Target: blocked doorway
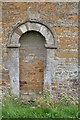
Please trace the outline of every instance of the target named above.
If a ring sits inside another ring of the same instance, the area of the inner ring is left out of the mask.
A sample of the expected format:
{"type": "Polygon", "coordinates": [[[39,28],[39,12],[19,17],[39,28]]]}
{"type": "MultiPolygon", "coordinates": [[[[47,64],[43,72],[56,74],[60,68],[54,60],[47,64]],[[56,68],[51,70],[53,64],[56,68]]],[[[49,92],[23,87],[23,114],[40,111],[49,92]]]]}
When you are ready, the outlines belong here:
{"type": "MultiPolygon", "coordinates": [[[[9,70],[10,79],[11,83],[11,91],[14,96],[19,96],[20,94],[20,92],[22,92],[20,87],[21,87],[21,83],[25,82],[27,86],[28,82],[27,83],[26,79],[20,79],[21,72],[20,71],[21,67],[20,67],[22,63],[20,61],[20,57],[21,59],[20,54],[21,56],[20,50],[22,46],[21,45],[21,41],[22,41],[24,40],[20,40],[25,33],[26,35],[26,33],[31,31],[35,31],[41,33],[38,35],[43,35],[41,36],[45,39],[46,43],[46,45],[44,41],[45,46],[44,48],[47,54],[46,60],[46,64],[47,65],[43,66],[44,71],[42,70],[44,74],[43,75],[43,80],[42,84],[44,81],[44,93],[45,93],[47,88],[49,89],[51,97],[52,95],[52,91],[51,82],[53,79],[55,74],[53,74],[53,72],[55,73],[55,49],[57,49],[56,42],[53,34],[50,28],[44,24],[40,22],[33,20],[31,21],[32,20],[28,21],[30,20],[26,20],[22,21],[16,24],[13,29],[12,32],[9,37],[9,43],[7,44],[8,52],[8,63],[10,64],[6,64],[9,66],[7,66],[9,70]],[[20,80],[21,82],[20,84],[20,80]]],[[[35,55],[31,55],[31,54],[27,57],[23,57],[27,59],[23,59],[24,63],[27,64],[29,59],[30,60],[33,58],[30,56],[36,56],[35,55]]],[[[32,91],[31,89],[31,92],[34,91],[37,89],[33,89],[32,91]]],[[[30,91],[26,88],[29,93],[30,93],[30,91]]],[[[43,87],[42,85],[42,89],[43,91],[43,87]]],[[[37,53],[37,52],[38,51],[34,52],[37,53]]],[[[28,67],[25,68],[28,69],[28,67]]],[[[43,55],[43,50],[42,53],[43,55]]],[[[46,55],[45,53],[44,55],[46,55]]],[[[27,43],[26,44],[27,46],[27,43]]],[[[41,53],[41,50],[40,51],[41,53]]]]}
{"type": "Polygon", "coordinates": [[[23,34],[22,35],[20,38],[20,45],[21,43],[20,50],[20,56],[19,61],[20,59],[19,65],[20,63],[19,67],[20,65],[20,93],[22,94],[26,93],[27,94],[39,93],[43,93],[44,81],[44,71],[46,63],[46,52],[47,54],[45,46],[46,42],[45,37],[44,39],[43,35],[40,35],[42,34],[36,31],[29,31],[23,34]]]}

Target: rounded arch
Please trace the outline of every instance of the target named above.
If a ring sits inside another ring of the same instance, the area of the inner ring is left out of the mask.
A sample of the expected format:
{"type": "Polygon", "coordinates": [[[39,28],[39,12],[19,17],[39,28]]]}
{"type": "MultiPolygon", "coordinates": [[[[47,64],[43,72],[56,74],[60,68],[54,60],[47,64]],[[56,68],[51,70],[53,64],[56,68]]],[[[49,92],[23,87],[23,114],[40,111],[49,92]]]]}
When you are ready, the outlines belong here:
{"type": "Polygon", "coordinates": [[[8,51],[8,64],[9,62],[8,67],[10,76],[11,84],[12,92],[14,95],[18,95],[19,97],[19,89],[20,91],[19,84],[20,84],[19,81],[20,77],[19,79],[19,53],[20,41],[19,41],[21,36],[28,31],[36,31],[42,34],[45,38],[46,42],[45,46],[47,50],[46,66],[44,72],[44,92],[46,89],[47,85],[49,85],[51,95],[52,94],[51,91],[51,81],[53,78],[53,73],[55,70],[54,63],[55,65],[55,58],[54,60],[55,54],[55,49],[57,48],[55,39],[54,38],[52,31],[44,24],[40,22],[32,20],[33,21],[29,21],[25,20],[25,21],[20,22],[15,25],[11,34],[10,33],[9,42],[7,45],[8,51]]]}
{"type": "Polygon", "coordinates": [[[32,21],[26,21],[28,20],[22,22],[16,23],[18,24],[14,26],[13,31],[10,36],[9,39],[9,47],[11,43],[12,46],[12,44],[16,44],[13,46],[20,46],[19,41],[20,38],[22,34],[23,34],[28,31],[33,31],[31,30],[36,31],[40,33],[45,37],[46,43],[45,47],[53,47],[51,48],[56,47],[56,44],[54,36],[52,32],[49,27],[44,24],[40,22],[32,21]]]}

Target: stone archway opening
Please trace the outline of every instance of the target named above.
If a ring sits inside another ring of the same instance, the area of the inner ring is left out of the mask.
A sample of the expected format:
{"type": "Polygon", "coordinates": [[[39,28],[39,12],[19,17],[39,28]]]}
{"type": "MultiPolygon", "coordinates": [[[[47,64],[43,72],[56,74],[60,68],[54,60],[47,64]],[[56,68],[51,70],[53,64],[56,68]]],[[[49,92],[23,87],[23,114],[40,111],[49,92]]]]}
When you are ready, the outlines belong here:
{"type": "MultiPolygon", "coordinates": [[[[20,40],[21,36],[23,36],[26,32],[30,31],[34,31],[39,32],[40,35],[44,36],[46,43],[43,44],[45,44],[45,48],[43,49],[46,49],[46,63],[45,67],[46,66],[44,70],[44,82],[43,91],[45,92],[48,85],[48,88],[50,92],[51,96],[52,95],[52,91],[51,82],[53,80],[54,76],[54,74],[53,74],[55,70],[55,49],[57,48],[56,46],[56,42],[54,38],[53,34],[49,27],[48,27],[42,23],[41,22],[33,21],[35,20],[30,21],[24,20],[26,21],[19,22],[14,28],[9,38],[9,43],[7,44],[8,52],[8,66],[7,66],[9,70],[10,80],[11,84],[12,94],[14,94],[14,96],[19,96],[20,94],[20,68],[19,70],[20,66],[20,47],[21,45],[20,40]]],[[[32,58],[29,55],[28,60],[32,58]]],[[[27,61],[26,58],[25,61],[27,61]]]]}
{"type": "Polygon", "coordinates": [[[44,85],[44,70],[46,66],[45,67],[46,63],[46,54],[47,52],[45,46],[46,42],[45,37],[42,36],[41,33],[40,33],[36,31],[29,31],[25,33],[20,37],[20,41],[19,39],[21,45],[19,49],[20,53],[19,57],[20,79],[19,78],[20,82],[20,93],[21,95],[26,94],[36,94],[43,93],[44,85]]]}

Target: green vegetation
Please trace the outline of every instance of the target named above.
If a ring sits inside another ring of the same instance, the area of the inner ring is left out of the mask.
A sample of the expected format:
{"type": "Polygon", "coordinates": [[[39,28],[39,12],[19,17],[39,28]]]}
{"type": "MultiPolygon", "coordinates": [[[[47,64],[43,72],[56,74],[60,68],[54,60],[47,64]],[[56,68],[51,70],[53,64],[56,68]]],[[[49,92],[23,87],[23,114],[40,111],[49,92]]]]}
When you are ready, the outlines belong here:
{"type": "MultiPolygon", "coordinates": [[[[4,100],[3,101],[3,106],[2,110],[3,118],[76,118],[76,115],[78,111],[78,105],[70,104],[72,105],[68,104],[64,104],[60,103],[62,104],[59,103],[54,105],[51,104],[51,105],[52,106],[43,105],[44,104],[48,102],[46,101],[47,102],[41,102],[41,101],[45,101],[40,99],[40,100],[40,104],[38,100],[38,102],[31,102],[25,103],[21,101],[18,99],[13,99],[10,97],[9,97],[4,100]]],[[[50,103],[52,102],[49,99],[48,101],[50,101],[48,104],[49,105],[50,105],[49,103],[50,103]]]]}

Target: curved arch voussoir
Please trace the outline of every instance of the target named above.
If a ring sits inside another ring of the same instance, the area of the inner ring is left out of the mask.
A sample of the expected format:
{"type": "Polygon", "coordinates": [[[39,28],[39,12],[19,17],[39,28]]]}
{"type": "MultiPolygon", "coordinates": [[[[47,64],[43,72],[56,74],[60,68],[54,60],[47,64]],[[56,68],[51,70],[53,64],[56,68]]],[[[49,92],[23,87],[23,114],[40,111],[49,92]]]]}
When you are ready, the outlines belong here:
{"type": "Polygon", "coordinates": [[[47,44],[48,44],[51,45],[49,44],[56,46],[53,44],[55,44],[53,35],[52,34],[50,30],[51,29],[47,29],[49,28],[44,25],[40,23],[36,22],[28,22],[30,21],[27,22],[22,24],[18,26],[12,35],[11,42],[12,43],[19,43],[19,39],[21,35],[28,31],[32,31],[33,30],[39,32],[45,37],[46,43],[47,44]]]}
{"type": "Polygon", "coordinates": [[[15,32],[14,32],[11,39],[11,44],[18,44],[19,42],[20,35],[15,32]]]}

